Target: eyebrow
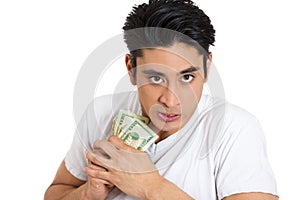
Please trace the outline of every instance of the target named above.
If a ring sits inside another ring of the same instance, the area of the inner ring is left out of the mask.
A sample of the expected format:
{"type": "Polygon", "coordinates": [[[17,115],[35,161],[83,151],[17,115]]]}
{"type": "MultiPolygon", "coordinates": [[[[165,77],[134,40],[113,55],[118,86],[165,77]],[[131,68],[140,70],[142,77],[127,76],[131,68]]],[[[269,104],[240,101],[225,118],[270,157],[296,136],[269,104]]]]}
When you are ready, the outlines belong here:
{"type": "MultiPolygon", "coordinates": [[[[196,67],[192,66],[179,72],[179,74],[184,74],[194,72],[200,70],[200,67],[196,67]]],[[[155,75],[165,77],[165,74],[161,72],[159,72],[151,69],[149,70],[143,70],[143,73],[146,74],[151,75],[155,75]]]]}
{"type": "Polygon", "coordinates": [[[148,75],[152,75],[161,76],[165,77],[165,74],[161,72],[156,71],[151,69],[152,70],[143,70],[143,73],[148,75]]]}
{"type": "Polygon", "coordinates": [[[180,70],[180,74],[183,74],[193,72],[200,70],[200,67],[199,67],[192,66],[188,68],[181,71],[180,70]]]}

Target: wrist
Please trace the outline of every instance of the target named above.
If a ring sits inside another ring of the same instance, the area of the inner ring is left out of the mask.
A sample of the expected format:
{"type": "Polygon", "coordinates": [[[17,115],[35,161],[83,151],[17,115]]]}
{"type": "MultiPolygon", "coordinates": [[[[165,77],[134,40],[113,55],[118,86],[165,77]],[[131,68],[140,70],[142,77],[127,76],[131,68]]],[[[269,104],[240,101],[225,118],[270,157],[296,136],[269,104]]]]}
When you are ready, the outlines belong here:
{"type": "Polygon", "coordinates": [[[145,200],[160,200],[161,198],[160,191],[164,191],[162,189],[164,186],[167,180],[163,177],[159,175],[154,182],[151,181],[151,186],[147,188],[144,198],[141,199],[145,200]]]}
{"type": "Polygon", "coordinates": [[[88,196],[87,193],[88,195],[87,190],[87,181],[86,183],[81,186],[80,185],[79,191],[79,195],[81,200],[88,200],[88,196]]]}

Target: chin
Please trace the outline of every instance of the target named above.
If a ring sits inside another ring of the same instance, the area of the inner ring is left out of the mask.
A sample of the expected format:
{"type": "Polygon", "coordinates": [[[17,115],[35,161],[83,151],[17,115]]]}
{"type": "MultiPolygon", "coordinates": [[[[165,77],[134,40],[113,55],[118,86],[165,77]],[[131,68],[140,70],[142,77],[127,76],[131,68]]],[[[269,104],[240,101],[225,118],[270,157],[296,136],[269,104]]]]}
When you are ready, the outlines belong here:
{"type": "Polygon", "coordinates": [[[158,123],[154,123],[155,128],[159,131],[158,132],[162,131],[165,132],[175,132],[181,128],[181,126],[177,123],[167,123],[162,122],[158,123]]]}

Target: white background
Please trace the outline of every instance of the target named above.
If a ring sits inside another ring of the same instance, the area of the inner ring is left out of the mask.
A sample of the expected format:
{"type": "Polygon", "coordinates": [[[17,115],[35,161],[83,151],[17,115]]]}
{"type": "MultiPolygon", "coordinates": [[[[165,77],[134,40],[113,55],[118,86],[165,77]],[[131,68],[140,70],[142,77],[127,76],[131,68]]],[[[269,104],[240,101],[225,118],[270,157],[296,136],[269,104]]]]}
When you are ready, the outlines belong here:
{"type": "MultiPolygon", "coordinates": [[[[126,16],[134,3],[145,2],[136,0],[118,1],[13,1],[0,2],[0,117],[1,121],[0,131],[1,135],[0,142],[1,163],[0,176],[0,199],[43,199],[43,193],[51,182],[70,145],[75,127],[73,119],[73,90],[77,75],[83,63],[89,54],[104,41],[120,32],[126,16]]],[[[197,0],[197,4],[209,15],[216,30],[216,44],[212,49],[214,62],[222,78],[228,100],[252,112],[261,122],[265,131],[269,158],[278,182],[278,188],[281,199],[294,199],[298,197],[299,169],[299,115],[300,111],[299,80],[299,52],[300,38],[298,3],[292,0],[263,0],[241,1],[235,0],[219,1],[197,0]]],[[[97,94],[108,93],[114,89],[113,82],[107,82],[97,94]]],[[[117,62],[115,66],[119,77],[125,73],[123,62],[117,62]]]]}

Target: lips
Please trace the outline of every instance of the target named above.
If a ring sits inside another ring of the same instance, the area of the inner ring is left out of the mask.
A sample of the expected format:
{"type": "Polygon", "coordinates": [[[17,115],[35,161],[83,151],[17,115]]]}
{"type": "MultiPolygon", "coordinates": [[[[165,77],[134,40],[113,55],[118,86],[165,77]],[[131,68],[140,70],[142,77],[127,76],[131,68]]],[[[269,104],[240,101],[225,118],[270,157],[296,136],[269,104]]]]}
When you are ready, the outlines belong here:
{"type": "Polygon", "coordinates": [[[161,119],[166,122],[172,122],[180,118],[182,116],[179,114],[168,114],[159,112],[158,114],[161,119]]]}

